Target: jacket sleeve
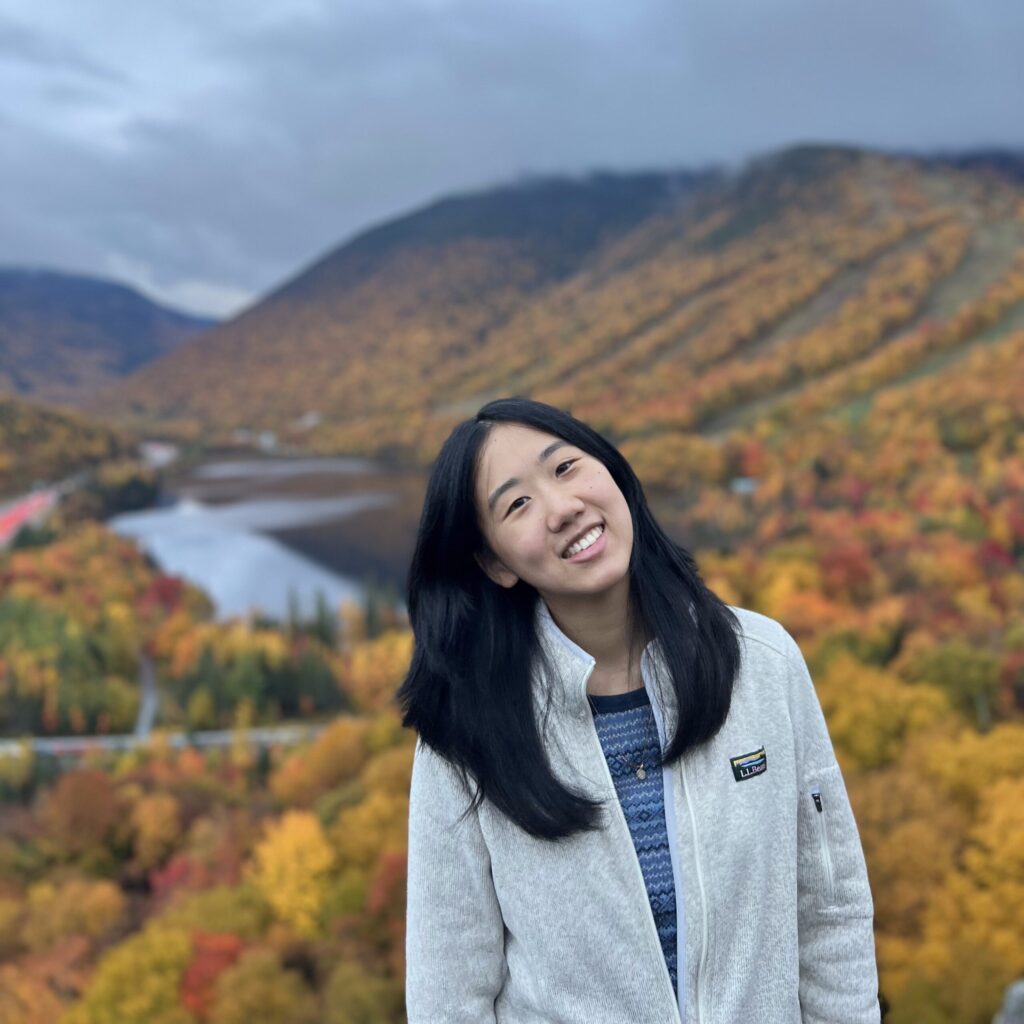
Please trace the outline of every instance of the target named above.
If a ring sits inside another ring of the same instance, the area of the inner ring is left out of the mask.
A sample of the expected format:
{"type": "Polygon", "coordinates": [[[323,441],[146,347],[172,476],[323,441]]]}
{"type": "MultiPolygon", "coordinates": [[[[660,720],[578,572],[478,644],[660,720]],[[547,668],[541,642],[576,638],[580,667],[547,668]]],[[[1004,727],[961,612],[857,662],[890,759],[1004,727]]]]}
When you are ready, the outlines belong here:
{"type": "Polygon", "coordinates": [[[795,640],[784,630],[794,728],[798,779],[798,879],[799,996],[804,1024],[879,1024],[880,1012],[873,930],[873,903],[861,842],[844,782],[806,662],[795,640]]]}
{"type": "Polygon", "coordinates": [[[412,769],[409,812],[406,935],[406,1008],[408,1024],[494,1024],[494,1002],[505,981],[504,926],[493,884],[489,855],[475,811],[458,821],[471,799],[455,769],[418,737],[412,769]]]}

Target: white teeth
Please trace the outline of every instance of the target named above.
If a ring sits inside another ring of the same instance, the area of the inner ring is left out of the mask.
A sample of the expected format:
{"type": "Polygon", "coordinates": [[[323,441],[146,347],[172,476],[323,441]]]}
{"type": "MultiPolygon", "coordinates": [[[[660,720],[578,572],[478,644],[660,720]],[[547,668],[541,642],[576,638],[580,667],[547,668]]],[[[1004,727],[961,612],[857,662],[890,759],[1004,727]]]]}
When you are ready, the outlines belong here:
{"type": "Polygon", "coordinates": [[[604,528],[603,525],[594,528],[578,541],[571,545],[563,557],[570,558],[591,546],[601,534],[604,528]]]}

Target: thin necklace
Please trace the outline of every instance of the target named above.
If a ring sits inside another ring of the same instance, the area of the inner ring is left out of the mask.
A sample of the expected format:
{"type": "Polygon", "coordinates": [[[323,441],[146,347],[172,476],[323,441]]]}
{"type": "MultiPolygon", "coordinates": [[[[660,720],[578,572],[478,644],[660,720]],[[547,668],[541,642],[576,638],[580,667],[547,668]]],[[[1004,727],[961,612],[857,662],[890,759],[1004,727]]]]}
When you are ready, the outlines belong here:
{"type": "MultiPolygon", "coordinates": [[[[623,759],[635,773],[638,779],[643,780],[646,778],[646,769],[643,762],[636,763],[627,758],[623,757],[623,759]]],[[[600,714],[594,703],[591,695],[587,692],[587,697],[591,707],[593,716],[600,714]]],[[[626,691],[629,692],[636,692],[634,691],[626,691]]]]}

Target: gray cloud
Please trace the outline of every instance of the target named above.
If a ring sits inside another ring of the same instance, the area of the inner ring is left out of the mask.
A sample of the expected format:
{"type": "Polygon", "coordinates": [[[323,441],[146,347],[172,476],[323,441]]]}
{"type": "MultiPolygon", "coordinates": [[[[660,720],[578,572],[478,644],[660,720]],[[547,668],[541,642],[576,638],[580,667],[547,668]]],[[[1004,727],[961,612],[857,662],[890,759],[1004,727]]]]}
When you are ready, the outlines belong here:
{"type": "Polygon", "coordinates": [[[31,27],[0,15],[0,63],[22,64],[45,70],[84,76],[105,82],[118,83],[123,81],[122,76],[102,64],[91,59],[70,42],[58,36],[38,32],[31,27]]]}
{"type": "Polygon", "coordinates": [[[44,0],[11,36],[9,21],[0,25],[0,124],[8,155],[0,166],[0,188],[19,199],[0,211],[0,261],[119,275],[159,296],[204,311],[225,313],[275,284],[364,226],[445,193],[538,172],[683,166],[738,159],[796,141],[833,140],[896,148],[1021,146],[1017,100],[1023,87],[1024,9],[1013,0],[976,5],[963,0],[865,0],[844,6],[813,0],[771,0],[725,5],[715,0],[637,0],[632,4],[519,1],[501,6],[472,0],[399,0],[328,5],[309,0],[179,0],[173,11],[93,0],[87,25],[72,0],[44,0]],[[20,71],[5,77],[3,59],[20,53],[20,71]]]}

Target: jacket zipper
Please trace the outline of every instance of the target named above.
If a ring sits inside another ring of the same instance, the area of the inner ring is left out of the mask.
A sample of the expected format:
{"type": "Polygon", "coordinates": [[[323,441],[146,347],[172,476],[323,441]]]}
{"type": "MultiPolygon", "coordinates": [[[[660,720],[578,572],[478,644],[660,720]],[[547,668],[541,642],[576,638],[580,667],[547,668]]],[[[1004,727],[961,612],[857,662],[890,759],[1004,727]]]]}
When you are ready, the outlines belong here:
{"type": "MultiPolygon", "coordinates": [[[[673,881],[677,904],[677,919],[680,912],[685,913],[683,887],[679,877],[678,859],[681,855],[677,847],[679,826],[676,816],[674,800],[676,787],[669,770],[662,763],[661,770],[666,805],[665,812],[666,827],[670,829],[669,838],[670,856],[672,860],[673,881]]],[[[677,961],[676,1006],[680,1023],[683,1024],[684,1017],[682,999],[685,988],[685,975],[680,973],[685,966],[685,915],[684,926],[681,930],[677,925],[677,941],[676,945],[677,961]]],[[[646,651],[641,659],[641,670],[645,686],[652,692],[651,705],[658,733],[660,749],[663,755],[666,746],[662,713],[654,688],[648,685],[648,672],[645,663],[649,666],[649,657],[646,651]]]]}
{"type": "MultiPolygon", "coordinates": [[[[625,818],[625,814],[621,806],[608,763],[592,720],[587,731],[592,738],[604,767],[609,792],[616,809],[632,853],[631,860],[640,879],[641,885],[646,897],[646,884],[629,831],[628,823],[625,818]]],[[[650,929],[653,934],[656,947],[663,963],[663,953],[660,940],[648,900],[646,917],[650,924],[650,929]]],[[[677,995],[672,989],[671,979],[666,965],[664,975],[674,1005],[678,1008],[677,995]]],[[[583,681],[584,689],[590,674],[589,670],[583,681]]]]}
{"type": "Polygon", "coordinates": [[[835,898],[833,866],[823,814],[823,804],[819,788],[814,788],[810,794],[815,805],[820,848],[825,872],[827,900],[827,906],[834,906],[835,898]]]}
{"type": "Polygon", "coordinates": [[[706,971],[706,964],[709,941],[708,916],[708,903],[701,864],[696,820],[692,801],[690,795],[683,761],[680,759],[679,766],[693,835],[694,849],[694,856],[697,872],[698,889],[700,894],[702,914],[701,952],[698,966],[694,1013],[695,1019],[699,1023],[701,1018],[702,986],[706,971]]]}

